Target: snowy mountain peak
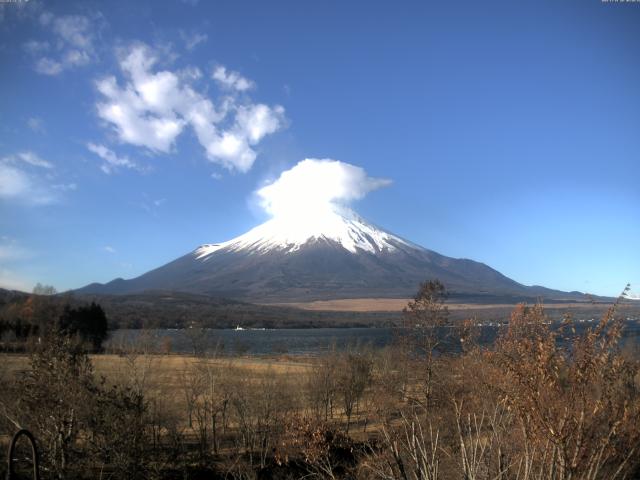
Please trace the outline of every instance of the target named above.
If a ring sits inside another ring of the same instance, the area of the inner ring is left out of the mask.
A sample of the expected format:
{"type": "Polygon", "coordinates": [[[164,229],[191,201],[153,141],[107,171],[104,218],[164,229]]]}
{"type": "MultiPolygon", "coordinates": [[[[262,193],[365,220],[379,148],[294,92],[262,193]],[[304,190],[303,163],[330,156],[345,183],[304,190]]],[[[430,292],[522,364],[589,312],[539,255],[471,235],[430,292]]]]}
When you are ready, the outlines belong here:
{"type": "Polygon", "coordinates": [[[414,294],[417,286],[426,279],[440,279],[450,291],[470,297],[473,301],[493,295],[506,296],[512,300],[517,297],[533,298],[552,295],[558,299],[582,298],[582,294],[558,292],[538,287],[525,287],[484,264],[470,260],[450,258],[411,243],[368,223],[351,211],[325,208],[309,208],[300,204],[300,214],[285,215],[277,214],[270,220],[240,236],[224,243],[205,245],[138,277],[126,280],[119,279],[105,284],[92,284],[78,291],[85,294],[129,294],[154,291],[172,291],[244,300],[257,303],[367,298],[406,298],[414,294]]]}
{"type": "Polygon", "coordinates": [[[403,239],[369,224],[351,210],[345,209],[334,209],[330,211],[307,216],[285,217],[276,217],[256,227],[242,235],[224,243],[203,245],[193,252],[197,259],[205,259],[214,252],[221,250],[233,252],[245,251],[253,253],[265,253],[272,250],[288,252],[295,252],[309,242],[324,240],[335,242],[351,253],[363,251],[375,254],[384,251],[394,251],[401,245],[418,248],[403,239]]]}

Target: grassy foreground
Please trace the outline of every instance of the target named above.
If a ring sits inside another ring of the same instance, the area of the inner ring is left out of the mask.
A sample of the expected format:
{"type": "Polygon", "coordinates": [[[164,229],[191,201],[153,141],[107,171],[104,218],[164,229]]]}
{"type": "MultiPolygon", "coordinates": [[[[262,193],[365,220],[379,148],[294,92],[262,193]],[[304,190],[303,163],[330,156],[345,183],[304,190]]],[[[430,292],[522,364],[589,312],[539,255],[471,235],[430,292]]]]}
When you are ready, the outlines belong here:
{"type": "Polygon", "coordinates": [[[571,322],[552,328],[542,307],[517,306],[495,344],[485,348],[475,343],[479,332],[474,321],[460,324],[450,332],[460,347],[457,354],[443,354],[432,326],[437,325],[443,311],[437,303],[430,311],[415,307],[410,329],[390,347],[376,350],[364,347],[328,352],[315,358],[202,357],[152,354],[134,346],[121,354],[85,355],[69,337],[52,336],[35,345],[31,355],[0,355],[0,434],[4,441],[20,426],[34,431],[43,455],[43,478],[55,479],[292,478],[439,480],[553,480],[638,478],[640,471],[640,355],[632,349],[621,350],[619,342],[626,321],[611,308],[600,320],[578,334],[571,322]]]}

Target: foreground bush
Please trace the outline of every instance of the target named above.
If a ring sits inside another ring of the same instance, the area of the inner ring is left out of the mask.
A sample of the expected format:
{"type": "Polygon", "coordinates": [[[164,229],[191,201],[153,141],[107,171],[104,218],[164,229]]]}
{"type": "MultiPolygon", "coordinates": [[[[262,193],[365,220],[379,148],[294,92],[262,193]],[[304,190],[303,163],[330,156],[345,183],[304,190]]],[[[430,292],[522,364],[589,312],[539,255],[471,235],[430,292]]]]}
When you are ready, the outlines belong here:
{"type": "Polygon", "coordinates": [[[143,421],[145,410],[144,400],[127,389],[116,387],[108,387],[95,379],[91,362],[75,338],[54,330],[38,344],[30,358],[30,369],[20,375],[5,393],[3,404],[5,415],[16,428],[27,428],[35,435],[41,452],[43,477],[62,479],[89,476],[94,472],[106,469],[111,473],[122,474],[117,478],[143,478],[145,431],[143,421]]]}
{"type": "Polygon", "coordinates": [[[439,403],[426,408],[423,403],[411,402],[398,410],[399,418],[388,420],[382,428],[384,449],[368,459],[367,466],[371,476],[384,479],[425,480],[446,479],[549,480],[638,478],[638,459],[640,451],[640,397],[638,360],[622,354],[619,345],[623,321],[615,316],[616,304],[607,312],[596,326],[579,335],[569,318],[560,327],[552,326],[541,305],[530,307],[521,304],[514,311],[507,327],[491,349],[473,349],[457,358],[440,358],[440,373],[446,371],[445,380],[439,384],[439,403]]]}
{"type": "Polygon", "coordinates": [[[427,284],[419,303],[415,300],[410,325],[396,346],[378,350],[360,346],[341,351],[329,350],[302,369],[299,360],[295,375],[269,367],[257,370],[245,367],[241,359],[198,356],[178,359],[177,373],[172,378],[154,379],[160,360],[177,357],[154,355],[145,348],[133,349],[109,361],[122,366],[106,380],[98,379],[77,338],[56,330],[34,346],[28,369],[13,376],[0,375],[0,421],[5,434],[23,426],[34,432],[43,455],[43,478],[173,479],[202,478],[296,478],[440,480],[580,480],[639,478],[640,438],[640,380],[638,358],[621,352],[619,345],[623,323],[613,306],[597,325],[581,331],[568,319],[561,325],[552,325],[541,306],[518,306],[491,348],[477,346],[478,328],[473,321],[449,329],[447,342],[460,344],[454,355],[441,352],[436,334],[446,318],[440,286],[427,284]]]}

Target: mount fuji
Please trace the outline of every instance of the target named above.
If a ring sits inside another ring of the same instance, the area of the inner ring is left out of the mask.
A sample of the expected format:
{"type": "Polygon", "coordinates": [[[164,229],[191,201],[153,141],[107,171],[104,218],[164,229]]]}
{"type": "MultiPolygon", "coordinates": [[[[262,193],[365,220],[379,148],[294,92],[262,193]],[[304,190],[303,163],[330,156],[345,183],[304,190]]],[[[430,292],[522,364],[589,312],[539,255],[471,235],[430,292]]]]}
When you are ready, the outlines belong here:
{"type": "Polygon", "coordinates": [[[539,297],[574,300],[585,296],[578,292],[569,293],[522,285],[484,264],[472,260],[451,258],[422,247],[367,222],[350,209],[334,207],[328,211],[312,215],[297,215],[293,217],[276,217],[229,241],[202,245],[183,256],[136,278],[126,280],[119,278],[105,284],[93,283],[76,291],[83,294],[131,294],[149,291],[172,291],[231,298],[256,302],[291,302],[353,298],[405,298],[414,294],[420,282],[430,279],[440,279],[452,295],[463,297],[539,297]]]}

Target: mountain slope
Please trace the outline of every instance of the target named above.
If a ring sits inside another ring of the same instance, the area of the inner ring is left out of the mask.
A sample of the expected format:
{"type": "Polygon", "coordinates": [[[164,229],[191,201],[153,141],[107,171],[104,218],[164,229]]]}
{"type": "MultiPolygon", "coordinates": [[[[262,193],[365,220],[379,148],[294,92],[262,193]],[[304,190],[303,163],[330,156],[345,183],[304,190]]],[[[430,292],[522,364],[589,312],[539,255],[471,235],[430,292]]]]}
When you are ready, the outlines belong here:
{"type": "MultiPolygon", "coordinates": [[[[313,218],[273,219],[232,240],[223,243],[202,245],[190,253],[156,269],[130,280],[117,279],[106,284],[92,284],[80,289],[80,293],[121,294],[157,290],[169,290],[260,301],[292,301],[366,297],[407,297],[416,292],[419,283],[427,279],[441,279],[452,293],[476,295],[536,296],[542,294],[548,298],[552,291],[537,287],[527,287],[512,280],[484,264],[466,259],[454,259],[423,248],[368,223],[351,211],[333,210],[313,218]]],[[[554,293],[556,297],[575,298],[575,294],[554,293]]]]}

